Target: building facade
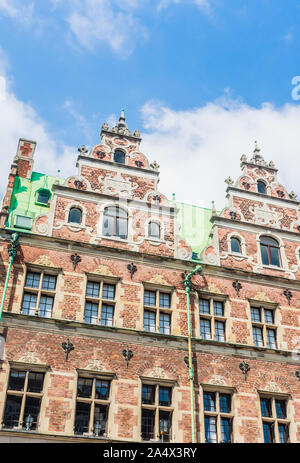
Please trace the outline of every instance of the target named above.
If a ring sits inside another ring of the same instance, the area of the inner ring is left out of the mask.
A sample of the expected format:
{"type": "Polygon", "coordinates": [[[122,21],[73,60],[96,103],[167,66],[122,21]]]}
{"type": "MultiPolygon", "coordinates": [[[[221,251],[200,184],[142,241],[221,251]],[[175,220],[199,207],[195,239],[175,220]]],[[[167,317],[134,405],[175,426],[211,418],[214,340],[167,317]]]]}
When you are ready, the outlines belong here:
{"type": "Polygon", "coordinates": [[[123,113],[113,129],[104,123],[101,133],[101,142],[89,151],[83,146],[79,150],[77,173],[66,179],[33,172],[35,142],[21,139],[11,168],[0,215],[0,263],[2,299],[0,329],[0,442],[222,442],[247,443],[300,441],[300,210],[295,195],[287,192],[277,179],[277,170],[272,162],[266,163],[257,145],[249,161],[244,154],[241,159],[241,176],[235,181],[227,179],[227,205],[221,212],[187,208],[159,193],[159,164],[150,162],[140,150],[141,137],[138,131],[130,133],[123,113]],[[190,273],[191,286],[187,287],[187,277],[190,273]]]}

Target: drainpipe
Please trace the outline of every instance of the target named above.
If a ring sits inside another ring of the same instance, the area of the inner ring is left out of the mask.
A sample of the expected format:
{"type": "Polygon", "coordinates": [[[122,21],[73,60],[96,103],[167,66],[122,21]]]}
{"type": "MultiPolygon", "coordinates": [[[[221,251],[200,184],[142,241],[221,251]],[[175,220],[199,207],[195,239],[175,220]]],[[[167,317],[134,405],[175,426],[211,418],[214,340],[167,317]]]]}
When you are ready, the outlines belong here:
{"type": "Polygon", "coordinates": [[[201,273],[203,267],[199,266],[185,277],[184,284],[186,289],[187,303],[188,325],[188,348],[189,370],[190,391],[191,413],[192,435],[192,443],[196,443],[195,430],[195,421],[194,398],[194,374],[192,360],[192,352],[191,339],[192,333],[191,326],[190,303],[190,293],[192,285],[191,278],[195,273],[201,273]]]}
{"type": "Polygon", "coordinates": [[[9,265],[6,277],[2,298],[0,310],[0,320],[1,320],[4,304],[8,286],[9,279],[13,262],[15,257],[17,253],[17,249],[19,245],[19,244],[18,240],[19,236],[17,233],[13,233],[11,237],[11,244],[8,248],[9,260],[9,265]]]}

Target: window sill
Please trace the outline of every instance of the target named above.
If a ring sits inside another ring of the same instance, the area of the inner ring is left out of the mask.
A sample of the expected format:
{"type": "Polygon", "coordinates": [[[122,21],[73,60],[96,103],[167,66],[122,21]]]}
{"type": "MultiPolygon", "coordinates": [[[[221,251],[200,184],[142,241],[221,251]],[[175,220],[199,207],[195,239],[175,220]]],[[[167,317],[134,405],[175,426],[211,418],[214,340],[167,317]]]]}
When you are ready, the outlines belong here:
{"type": "Polygon", "coordinates": [[[50,202],[44,203],[42,203],[37,201],[36,200],[35,205],[45,207],[50,207],[50,202]]]}

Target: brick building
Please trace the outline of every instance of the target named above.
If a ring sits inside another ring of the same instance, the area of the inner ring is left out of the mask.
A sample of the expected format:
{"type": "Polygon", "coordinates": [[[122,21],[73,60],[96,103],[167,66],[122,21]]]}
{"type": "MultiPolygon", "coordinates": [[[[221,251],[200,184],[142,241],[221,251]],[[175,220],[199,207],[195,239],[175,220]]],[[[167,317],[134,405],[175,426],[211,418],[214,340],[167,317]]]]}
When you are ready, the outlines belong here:
{"type": "Polygon", "coordinates": [[[35,142],[21,139],[11,168],[0,215],[0,264],[3,313],[0,324],[0,442],[127,442],[158,441],[197,442],[233,442],[246,443],[300,441],[300,361],[298,355],[300,343],[300,209],[294,193],[289,194],[278,182],[275,164],[265,162],[257,145],[251,158],[241,157],[241,176],[235,181],[227,179],[227,206],[219,214],[213,206],[209,211],[168,200],[158,189],[159,175],[157,162],[150,163],[140,149],[139,131],[129,132],[123,112],[117,125],[110,129],[106,123],[102,127],[101,142],[88,152],[83,145],[79,150],[77,173],[66,179],[33,172],[35,142]]]}

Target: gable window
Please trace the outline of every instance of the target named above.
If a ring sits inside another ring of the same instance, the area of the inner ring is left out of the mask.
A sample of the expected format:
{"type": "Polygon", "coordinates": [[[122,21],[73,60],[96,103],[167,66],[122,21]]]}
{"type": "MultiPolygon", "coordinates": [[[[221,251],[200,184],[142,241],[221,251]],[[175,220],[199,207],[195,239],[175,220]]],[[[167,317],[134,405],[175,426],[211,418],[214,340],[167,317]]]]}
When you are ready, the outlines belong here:
{"type": "Polygon", "coordinates": [[[231,252],[236,253],[241,253],[241,244],[239,239],[234,237],[230,239],[231,251],[231,252]]]}
{"type": "Polygon", "coordinates": [[[82,211],[80,208],[76,207],[72,207],[69,212],[68,221],[70,223],[72,223],[81,224],[82,218],[82,211]]]}
{"type": "Polygon", "coordinates": [[[97,437],[107,434],[107,427],[109,406],[110,386],[111,382],[100,377],[91,378],[83,377],[78,377],[77,392],[74,432],[77,435],[93,435],[97,437]]]}
{"type": "Polygon", "coordinates": [[[2,427],[10,429],[36,430],[38,429],[38,425],[43,388],[44,380],[44,373],[36,372],[27,370],[27,371],[10,370],[6,401],[2,427]]]}
{"type": "Polygon", "coordinates": [[[142,440],[159,440],[161,442],[170,442],[171,438],[172,410],[173,412],[172,403],[172,387],[162,384],[142,384],[142,406],[141,429],[141,434],[142,440]]]}
{"type": "Polygon", "coordinates": [[[49,191],[45,189],[42,189],[37,192],[37,202],[43,204],[47,205],[50,199],[50,193],[49,191]]]}
{"type": "Polygon", "coordinates": [[[115,206],[105,207],[104,213],[103,226],[103,236],[109,236],[118,237],[123,239],[127,239],[127,228],[128,216],[127,212],[120,208],[115,206]]]}
{"type": "Polygon", "coordinates": [[[158,239],[160,238],[160,226],[158,223],[154,222],[149,222],[148,227],[148,237],[158,239]]]}
{"type": "Polygon", "coordinates": [[[260,244],[262,260],[263,265],[271,265],[279,267],[281,266],[280,261],[279,250],[279,246],[278,242],[274,239],[270,237],[266,236],[262,236],[260,239],[260,244]]]}
{"type": "Polygon", "coordinates": [[[257,184],[257,189],[258,193],[265,194],[266,194],[266,184],[262,181],[258,181],[257,184]]]}
{"type": "Polygon", "coordinates": [[[120,150],[116,150],[114,153],[114,162],[120,163],[121,164],[125,164],[125,154],[124,152],[120,150]]]}
{"type": "Polygon", "coordinates": [[[33,315],[46,318],[50,318],[52,316],[56,287],[57,276],[44,273],[44,271],[38,273],[29,271],[26,276],[21,312],[23,315],[33,315]]]}
{"type": "Polygon", "coordinates": [[[262,395],[260,398],[261,413],[263,429],[264,443],[285,443],[289,442],[289,425],[290,423],[287,414],[287,399],[280,397],[265,395],[267,396],[262,395]]]}

